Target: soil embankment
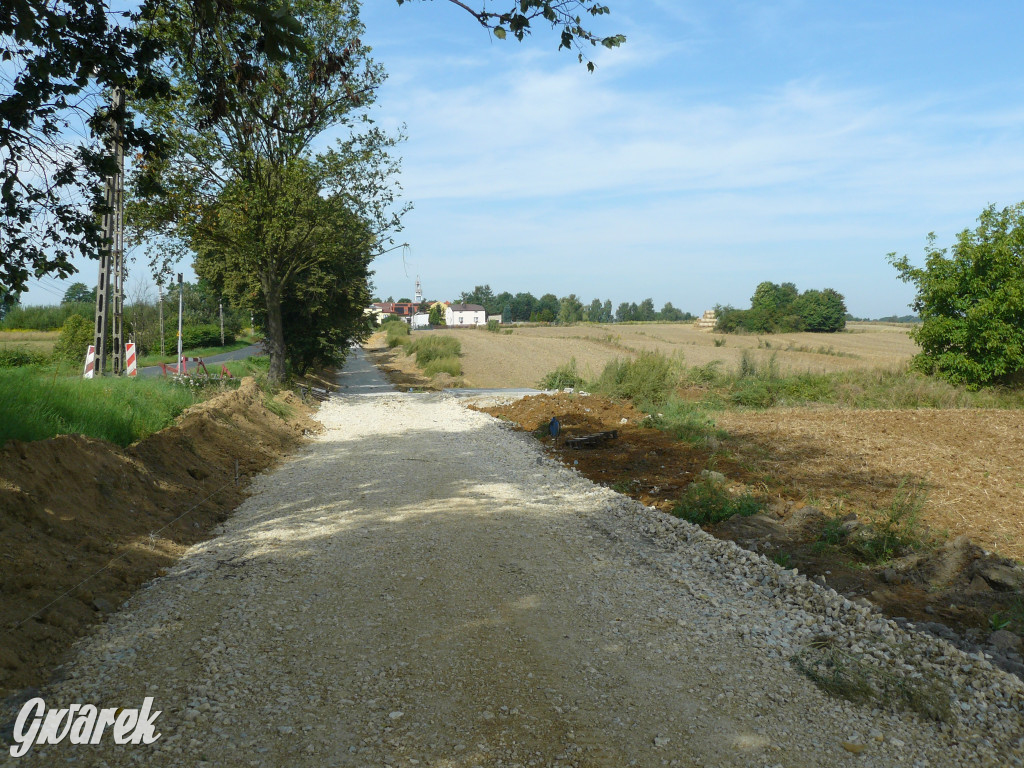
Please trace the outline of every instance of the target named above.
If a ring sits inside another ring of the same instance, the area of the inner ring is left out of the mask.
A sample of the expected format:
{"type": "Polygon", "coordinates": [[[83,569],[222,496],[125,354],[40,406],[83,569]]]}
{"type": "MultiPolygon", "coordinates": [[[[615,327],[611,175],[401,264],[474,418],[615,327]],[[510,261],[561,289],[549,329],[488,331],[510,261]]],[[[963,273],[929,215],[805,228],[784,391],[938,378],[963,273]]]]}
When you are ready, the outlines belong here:
{"type": "Polygon", "coordinates": [[[251,478],[289,453],[319,424],[309,419],[309,410],[290,392],[278,396],[274,411],[291,414],[285,419],[266,407],[265,394],[248,378],[235,390],[226,392],[187,410],[177,424],[124,449],[101,440],[71,434],[32,443],[10,442],[0,450],[0,660],[0,698],[43,683],[74,641],[116,609],[135,589],[175,561],[188,546],[202,539],[244,499],[251,478]]]}

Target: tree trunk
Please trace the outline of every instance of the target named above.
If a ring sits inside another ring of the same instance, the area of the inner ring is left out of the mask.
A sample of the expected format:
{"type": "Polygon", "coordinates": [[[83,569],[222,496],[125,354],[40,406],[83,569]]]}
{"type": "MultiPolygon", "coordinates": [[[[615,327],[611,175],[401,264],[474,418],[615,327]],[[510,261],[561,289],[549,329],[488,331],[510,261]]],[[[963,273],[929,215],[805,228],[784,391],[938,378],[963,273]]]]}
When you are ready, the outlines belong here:
{"type": "Polygon", "coordinates": [[[268,379],[271,383],[278,384],[284,380],[285,372],[285,346],[280,299],[280,289],[276,286],[270,287],[264,286],[267,315],[265,344],[267,348],[270,360],[268,375],[268,379]]]}

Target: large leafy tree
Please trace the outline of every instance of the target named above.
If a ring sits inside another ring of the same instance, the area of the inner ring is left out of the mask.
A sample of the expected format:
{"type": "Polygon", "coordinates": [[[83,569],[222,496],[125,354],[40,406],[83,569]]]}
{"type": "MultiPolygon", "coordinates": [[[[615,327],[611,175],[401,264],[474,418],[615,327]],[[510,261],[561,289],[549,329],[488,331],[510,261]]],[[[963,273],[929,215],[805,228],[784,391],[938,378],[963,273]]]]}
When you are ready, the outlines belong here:
{"type": "Polygon", "coordinates": [[[280,308],[286,359],[301,375],[310,367],[343,363],[351,340],[365,339],[370,329],[363,312],[370,301],[369,267],[378,243],[367,221],[352,210],[344,194],[331,190],[331,164],[313,163],[300,158],[290,162],[280,175],[282,187],[273,191],[239,178],[224,191],[212,228],[204,235],[196,260],[196,271],[225,292],[233,303],[266,319],[266,294],[276,289],[265,280],[268,263],[275,263],[292,273],[281,284],[280,308]]]}
{"type": "Polygon", "coordinates": [[[983,211],[974,230],[966,229],[960,232],[952,249],[937,248],[935,234],[928,235],[924,267],[912,266],[905,255],[899,258],[890,252],[889,259],[903,281],[913,283],[918,291],[911,307],[920,315],[921,325],[910,332],[922,350],[914,359],[915,367],[956,384],[964,384],[972,388],[1011,380],[1024,372],[1024,202],[998,210],[992,205],[983,211]]]}
{"type": "MultiPolygon", "coordinates": [[[[167,93],[173,84],[162,64],[168,52],[210,67],[193,66],[198,85],[191,97],[207,104],[211,118],[223,117],[244,99],[248,88],[264,82],[264,64],[295,53],[303,44],[302,28],[286,3],[255,0],[144,0],[131,12],[112,12],[106,0],[8,0],[0,17],[0,237],[0,293],[5,301],[25,290],[28,277],[49,274],[64,278],[76,271],[71,259],[81,255],[97,257],[102,246],[98,213],[105,210],[100,191],[101,181],[115,166],[101,146],[113,116],[123,119],[127,148],[159,156],[164,135],[157,126],[133,120],[131,101],[115,115],[108,110],[110,88],[131,86],[137,99],[167,93]],[[177,36],[152,35],[152,19],[172,21],[183,31],[177,36]],[[243,34],[221,35],[223,27],[236,27],[239,15],[251,21],[243,34]]],[[[559,47],[576,51],[583,62],[586,44],[616,47],[626,40],[622,35],[600,36],[583,25],[582,18],[606,15],[609,8],[589,0],[520,0],[501,13],[460,0],[448,0],[468,12],[497,37],[525,38],[536,21],[545,21],[558,32],[559,47]]]]}
{"type": "MultiPolygon", "coordinates": [[[[176,90],[175,98],[151,101],[142,111],[167,139],[168,149],[162,156],[147,159],[133,179],[137,196],[131,217],[138,229],[182,242],[202,257],[203,269],[234,295],[255,290],[262,306],[272,381],[283,378],[289,346],[304,343],[296,335],[286,338],[282,306],[287,296],[310,295],[315,287],[299,283],[334,274],[323,268],[323,252],[309,245],[322,237],[313,225],[323,212],[323,193],[332,199],[334,218],[342,209],[363,222],[371,231],[372,247],[377,250],[400,225],[399,214],[391,208],[398,186],[392,181],[398,165],[388,154],[398,140],[369,125],[366,112],[384,76],[359,38],[362,31],[356,0],[298,0],[292,8],[305,29],[304,47],[295,55],[281,61],[224,55],[201,58],[188,49],[183,27],[174,16],[153,18],[154,34],[177,39],[182,51],[167,62],[176,90]],[[352,137],[313,159],[310,148],[315,138],[331,127],[350,129],[352,137]],[[226,87],[222,98],[212,101],[199,93],[210,70],[218,71],[228,85],[241,81],[240,88],[226,87]],[[225,262],[222,272],[210,265],[217,258],[225,262]]],[[[216,30],[223,42],[217,50],[231,52],[234,38],[252,34],[251,21],[238,14],[216,30]]],[[[298,324],[292,330],[312,334],[317,326],[298,324]]]]}
{"type": "MultiPolygon", "coordinates": [[[[0,17],[0,239],[0,289],[14,294],[25,289],[28,277],[49,274],[64,278],[76,271],[71,260],[78,255],[97,257],[102,246],[98,213],[104,210],[99,182],[115,168],[103,145],[112,117],[122,118],[126,146],[158,153],[161,135],[136,122],[126,108],[110,113],[108,91],[115,87],[133,86],[137,97],[146,98],[169,92],[170,82],[158,64],[170,40],[148,35],[138,21],[151,15],[177,16],[188,28],[188,50],[203,58],[219,55],[211,31],[227,16],[247,16],[252,34],[234,39],[232,57],[252,56],[258,51],[267,58],[281,57],[300,43],[294,19],[282,8],[251,0],[190,0],[184,5],[147,0],[131,13],[112,13],[106,0],[8,0],[0,17]]],[[[224,88],[213,70],[203,80],[202,96],[214,102],[224,88]]]]}

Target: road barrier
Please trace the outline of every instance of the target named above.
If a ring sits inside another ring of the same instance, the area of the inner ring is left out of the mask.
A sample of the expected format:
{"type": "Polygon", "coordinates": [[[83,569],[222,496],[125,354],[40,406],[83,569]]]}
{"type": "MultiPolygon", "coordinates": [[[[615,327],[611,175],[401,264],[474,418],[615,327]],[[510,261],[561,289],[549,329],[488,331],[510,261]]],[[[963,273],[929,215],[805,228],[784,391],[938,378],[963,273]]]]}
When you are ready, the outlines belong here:
{"type": "Polygon", "coordinates": [[[94,378],[95,368],[95,345],[89,345],[87,351],[86,360],[84,368],[83,378],[89,379],[94,378]]]}
{"type": "Polygon", "coordinates": [[[126,364],[127,376],[132,377],[137,377],[137,371],[136,344],[129,342],[126,345],[126,364]]]}

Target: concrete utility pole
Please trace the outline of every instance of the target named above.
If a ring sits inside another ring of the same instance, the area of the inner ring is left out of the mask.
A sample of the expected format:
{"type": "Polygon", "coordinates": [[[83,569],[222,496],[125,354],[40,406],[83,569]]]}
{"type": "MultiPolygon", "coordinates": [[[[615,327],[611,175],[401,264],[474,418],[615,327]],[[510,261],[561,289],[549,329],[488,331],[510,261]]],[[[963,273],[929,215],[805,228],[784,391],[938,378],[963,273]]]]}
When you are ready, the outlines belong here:
{"type": "MultiPolygon", "coordinates": [[[[108,148],[116,163],[116,171],[106,179],[105,202],[109,209],[102,221],[103,236],[105,243],[101,254],[97,287],[96,319],[94,333],[94,342],[97,356],[96,375],[102,377],[106,368],[106,342],[108,322],[108,314],[112,314],[113,373],[118,376],[122,372],[123,356],[122,336],[123,330],[123,172],[124,160],[123,133],[120,118],[113,118],[111,125],[111,136],[108,143],[108,148]],[[109,284],[113,276],[113,287],[109,284]]],[[[122,88],[114,88],[110,107],[116,112],[123,109],[125,96],[122,88]]]]}
{"type": "Polygon", "coordinates": [[[178,272],[179,296],[179,311],[177,341],[177,370],[180,375],[182,371],[181,359],[182,357],[182,334],[183,302],[183,274],[178,272]]]}
{"type": "Polygon", "coordinates": [[[159,318],[160,340],[160,353],[162,357],[165,353],[164,328],[163,302],[162,289],[162,285],[158,282],[158,310],[159,318]]]}
{"type": "Polygon", "coordinates": [[[221,341],[221,345],[224,346],[225,344],[224,326],[223,311],[223,307],[222,302],[219,302],[220,329],[221,341]]]}

